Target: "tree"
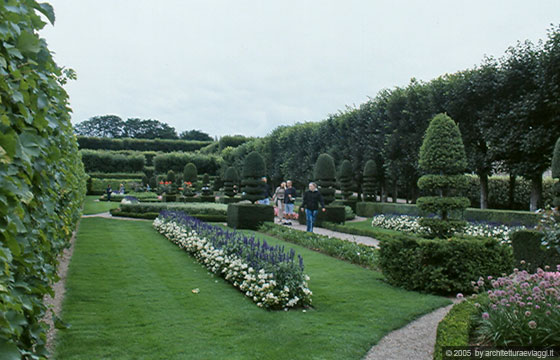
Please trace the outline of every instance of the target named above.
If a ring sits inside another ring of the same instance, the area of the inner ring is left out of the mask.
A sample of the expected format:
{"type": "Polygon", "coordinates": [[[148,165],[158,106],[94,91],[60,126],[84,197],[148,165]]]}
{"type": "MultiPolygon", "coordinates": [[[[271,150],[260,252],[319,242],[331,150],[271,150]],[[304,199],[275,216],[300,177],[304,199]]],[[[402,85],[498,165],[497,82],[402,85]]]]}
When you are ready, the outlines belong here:
{"type": "Polygon", "coordinates": [[[104,115],[102,116],[97,116],[93,117],[88,120],[83,121],[75,126],[75,131],[77,135],[96,137],[121,138],[124,133],[124,121],[119,117],[115,115],[104,115]]]}
{"type": "Polygon", "coordinates": [[[245,159],[242,174],[243,178],[242,183],[242,190],[245,194],[243,197],[244,200],[248,200],[254,203],[262,198],[262,178],[265,176],[266,170],[264,161],[261,155],[257,152],[254,151],[249,153],[245,159]]]}
{"type": "Polygon", "coordinates": [[[197,168],[195,164],[193,163],[189,163],[185,165],[183,172],[183,179],[185,182],[189,182],[194,185],[196,183],[198,176],[197,168]]]}
{"type": "Polygon", "coordinates": [[[328,154],[320,154],[315,164],[314,171],[314,178],[317,183],[319,190],[323,197],[325,205],[332,203],[334,199],[336,180],[335,178],[336,174],[335,166],[333,158],[328,154]]]}
{"type": "Polygon", "coordinates": [[[205,141],[213,141],[213,138],[208,134],[199,130],[193,130],[195,129],[187,131],[183,131],[179,136],[180,139],[184,140],[205,141]]]}
{"type": "Polygon", "coordinates": [[[423,217],[420,221],[420,225],[429,227],[433,235],[440,237],[448,237],[466,224],[462,220],[450,220],[451,212],[463,211],[470,204],[468,198],[455,196],[456,191],[466,187],[467,181],[464,172],[467,165],[466,155],[459,128],[451,118],[444,114],[438,114],[432,120],[426,132],[419,154],[419,166],[426,173],[418,181],[419,188],[432,193],[432,195],[419,198],[417,202],[418,208],[428,214],[437,214],[439,218],[423,217]]]}
{"type": "Polygon", "coordinates": [[[348,160],[344,160],[341,165],[339,172],[339,181],[341,190],[344,198],[347,199],[352,195],[353,191],[352,192],[353,182],[353,171],[351,162],[348,160]]]}
{"type": "Polygon", "coordinates": [[[224,188],[225,193],[228,197],[232,197],[236,195],[235,186],[238,184],[239,180],[239,175],[236,169],[235,168],[230,166],[226,171],[224,177],[224,188]]]}
{"type": "MultiPolygon", "coordinates": [[[[560,179],[560,136],[556,142],[554,150],[552,161],[552,177],[555,178],[560,179]]],[[[554,206],[556,207],[560,207],[560,182],[556,182],[554,189],[555,191],[554,206]]]]}
{"type": "Polygon", "coordinates": [[[363,175],[363,185],[364,201],[376,201],[377,183],[377,168],[376,164],[374,160],[368,160],[364,166],[363,175]]]}
{"type": "Polygon", "coordinates": [[[150,119],[148,120],[144,120],[136,118],[129,118],[124,124],[123,135],[124,137],[148,139],[177,139],[178,137],[175,129],[167,124],[159,121],[150,119]]]}

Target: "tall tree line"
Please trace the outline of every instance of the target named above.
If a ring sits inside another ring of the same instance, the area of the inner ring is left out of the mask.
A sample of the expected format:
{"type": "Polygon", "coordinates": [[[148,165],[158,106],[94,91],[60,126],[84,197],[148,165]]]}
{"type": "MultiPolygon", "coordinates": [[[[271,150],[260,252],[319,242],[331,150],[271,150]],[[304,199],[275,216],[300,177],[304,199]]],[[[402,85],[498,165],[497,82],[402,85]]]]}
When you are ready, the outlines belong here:
{"type": "Polygon", "coordinates": [[[546,41],[535,44],[524,42],[512,47],[500,59],[486,58],[479,66],[452,74],[447,74],[425,83],[412,78],[408,86],[382,90],[373,98],[357,107],[349,107],[317,123],[301,123],[291,126],[281,126],[265,137],[250,141],[236,148],[222,150],[226,166],[241,166],[244,156],[255,149],[265,158],[268,175],[273,179],[291,179],[305,181],[312,179],[312,167],[320,153],[329,153],[339,166],[344,159],[351,160],[355,181],[360,187],[363,167],[367,160],[374,160],[377,167],[377,178],[383,198],[390,190],[394,199],[398,196],[415,201],[419,194],[417,180],[422,174],[418,166],[418,154],[429,120],[439,113],[446,113],[457,122],[461,131],[467,155],[468,171],[480,176],[481,209],[488,205],[488,177],[497,172],[509,173],[512,183],[518,175],[532,181],[531,207],[532,211],[542,205],[542,175],[550,166],[555,141],[560,135],[560,26],[549,29],[546,41]]]}

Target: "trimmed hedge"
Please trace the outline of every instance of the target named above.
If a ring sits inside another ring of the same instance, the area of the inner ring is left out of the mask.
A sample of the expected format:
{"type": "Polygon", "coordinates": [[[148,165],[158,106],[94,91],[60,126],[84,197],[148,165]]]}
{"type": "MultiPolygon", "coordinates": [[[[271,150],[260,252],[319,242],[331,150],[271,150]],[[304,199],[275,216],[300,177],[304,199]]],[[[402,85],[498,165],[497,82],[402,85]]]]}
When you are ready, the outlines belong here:
{"type": "MultiPolygon", "coordinates": [[[[328,222],[340,224],[344,223],[346,219],[346,215],[345,206],[327,205],[325,207],[326,211],[324,212],[319,209],[315,225],[321,227],[324,222],[328,222]]],[[[306,224],[306,217],[305,213],[298,210],[299,214],[298,219],[299,224],[306,224]]]]}
{"type": "Polygon", "coordinates": [[[115,192],[119,191],[120,185],[122,183],[125,187],[125,194],[134,190],[138,187],[142,185],[142,179],[106,179],[92,178],[90,182],[91,182],[91,187],[88,188],[88,194],[99,193],[99,192],[104,193],[106,192],[107,186],[109,183],[111,186],[113,191],[115,192]]]}
{"type": "Polygon", "coordinates": [[[216,175],[221,165],[222,160],[220,157],[213,155],[209,155],[190,153],[186,153],[170,152],[172,153],[161,154],[157,155],[153,160],[156,175],[157,174],[167,173],[170,169],[177,173],[183,173],[185,166],[189,163],[193,163],[196,167],[199,174],[207,173],[211,175],[216,175]]]}
{"type": "Polygon", "coordinates": [[[227,226],[236,229],[246,229],[257,230],[264,222],[274,222],[274,210],[273,206],[268,205],[241,203],[236,204],[229,204],[227,207],[227,226]]]}
{"type": "MultiPolygon", "coordinates": [[[[149,219],[153,220],[159,216],[159,213],[153,212],[144,213],[128,212],[123,211],[119,208],[110,210],[112,216],[120,217],[124,217],[144,219],[149,219]]],[[[189,212],[189,216],[195,217],[202,221],[209,222],[222,222],[220,223],[226,222],[226,215],[198,214],[190,214],[189,212]]]]}
{"type": "Polygon", "coordinates": [[[191,203],[139,203],[137,204],[122,204],[120,207],[123,212],[140,213],[150,213],[148,212],[158,213],[163,210],[180,210],[190,214],[220,215],[225,216],[227,213],[227,206],[222,204],[191,203]]]}
{"type": "Polygon", "coordinates": [[[165,139],[144,139],[122,138],[117,139],[113,138],[104,138],[79,136],[77,138],[80,149],[107,150],[125,150],[148,151],[154,151],[169,152],[178,151],[191,152],[196,151],[212,143],[213,142],[207,141],[177,140],[165,139]]]}
{"type": "Polygon", "coordinates": [[[111,173],[116,171],[129,173],[142,172],[145,164],[145,158],[141,155],[131,155],[129,156],[106,151],[85,150],[81,150],[82,160],[87,173],[99,172],[104,173],[111,173]]]}
{"type": "MultiPolygon", "coordinates": [[[[496,210],[490,209],[485,210],[473,208],[467,208],[463,214],[463,219],[474,222],[486,222],[513,225],[536,226],[538,223],[539,215],[531,212],[521,211],[496,210]]],[[[421,216],[425,214],[414,204],[358,202],[356,208],[357,215],[365,217],[372,217],[379,214],[394,215],[402,215],[421,216]]]]}
{"type": "Polygon", "coordinates": [[[392,238],[392,240],[380,240],[379,262],[381,269],[387,280],[390,284],[410,290],[436,294],[472,293],[473,289],[470,282],[482,276],[499,276],[503,273],[511,273],[513,266],[513,256],[511,247],[491,238],[455,237],[447,239],[422,239],[406,236],[392,238]]]}
{"type": "Polygon", "coordinates": [[[71,123],[68,96],[62,85],[73,78],[72,72],[59,67],[55,62],[45,40],[41,38],[39,30],[45,26],[47,21],[54,22],[54,10],[49,4],[29,0],[0,2],[0,124],[0,359],[33,359],[46,358],[48,353],[45,347],[47,326],[41,321],[47,309],[43,301],[45,295],[52,292],[51,286],[57,279],[58,256],[66,248],[79,219],[86,188],[86,178],[71,123]]]}
{"type": "Polygon", "coordinates": [[[146,174],[142,172],[126,173],[121,172],[109,173],[96,172],[88,173],[88,174],[91,178],[110,179],[142,179],[146,174]]]}
{"type": "Polygon", "coordinates": [[[272,236],[307,248],[339,259],[371,269],[377,269],[377,250],[373,247],[349,241],[327,236],[295,230],[284,226],[271,223],[265,223],[257,230],[272,236]]]}
{"type": "Polygon", "coordinates": [[[454,305],[448,313],[439,323],[437,329],[433,360],[443,360],[443,348],[448,346],[465,347],[469,345],[470,335],[473,329],[472,317],[476,315],[478,311],[474,304],[467,300],[454,305]]]}
{"type": "Polygon", "coordinates": [[[556,269],[556,265],[560,264],[560,255],[556,250],[545,248],[542,244],[543,233],[535,230],[521,230],[512,234],[511,243],[512,243],[513,253],[517,266],[523,261],[525,261],[525,265],[519,266],[533,274],[539,266],[543,270],[547,264],[553,269],[556,269]]]}

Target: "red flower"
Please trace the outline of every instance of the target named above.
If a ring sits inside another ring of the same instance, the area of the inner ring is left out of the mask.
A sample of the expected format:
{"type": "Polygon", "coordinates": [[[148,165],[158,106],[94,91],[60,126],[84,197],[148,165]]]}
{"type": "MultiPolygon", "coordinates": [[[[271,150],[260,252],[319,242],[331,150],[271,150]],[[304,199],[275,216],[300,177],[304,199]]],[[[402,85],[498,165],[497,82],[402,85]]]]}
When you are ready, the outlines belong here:
{"type": "Polygon", "coordinates": [[[162,185],[165,183],[162,181],[160,181],[159,184],[162,185]]]}

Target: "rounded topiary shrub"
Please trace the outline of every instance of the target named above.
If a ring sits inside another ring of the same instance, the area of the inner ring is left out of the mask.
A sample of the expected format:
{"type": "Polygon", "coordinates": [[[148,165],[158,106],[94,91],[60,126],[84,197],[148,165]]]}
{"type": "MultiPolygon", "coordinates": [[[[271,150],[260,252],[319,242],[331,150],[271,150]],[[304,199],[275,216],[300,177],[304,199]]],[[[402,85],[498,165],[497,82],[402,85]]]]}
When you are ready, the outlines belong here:
{"type": "Polygon", "coordinates": [[[344,199],[348,199],[353,193],[352,189],[353,183],[353,171],[351,162],[348,160],[344,160],[341,165],[339,172],[339,177],[338,175],[341,190],[343,195],[344,199]]]}
{"type": "Polygon", "coordinates": [[[166,180],[170,182],[174,183],[176,179],[175,172],[173,170],[169,170],[166,177],[166,180]]]}
{"type": "Polygon", "coordinates": [[[185,165],[183,172],[183,180],[186,182],[190,182],[191,184],[195,184],[197,180],[198,174],[197,168],[195,164],[193,163],[189,163],[185,165]]]}
{"type": "Polygon", "coordinates": [[[314,178],[324,199],[325,205],[329,204],[333,202],[335,198],[334,193],[335,195],[336,176],[336,172],[334,160],[330,155],[326,154],[320,154],[315,164],[314,171],[314,178]]]}
{"type": "Polygon", "coordinates": [[[365,164],[363,172],[363,192],[365,201],[376,201],[376,184],[377,168],[376,164],[374,160],[368,160],[365,164]]]}
{"type": "MultiPolygon", "coordinates": [[[[556,143],[553,154],[552,163],[552,177],[555,178],[560,179],[560,137],[556,143]]],[[[553,202],[555,207],[560,207],[560,183],[556,183],[554,189],[554,200],[553,202]]]]}
{"type": "Polygon", "coordinates": [[[210,180],[209,176],[206,172],[203,176],[202,181],[202,195],[205,196],[209,196],[211,195],[210,180]]]}
{"type": "Polygon", "coordinates": [[[418,181],[419,188],[432,195],[422,197],[417,200],[418,207],[426,214],[436,214],[436,218],[427,217],[420,219],[420,224],[431,229],[432,234],[437,237],[448,237],[466,225],[465,221],[451,218],[451,214],[462,213],[470,204],[468,198],[457,196],[457,192],[464,189],[468,184],[467,179],[464,173],[467,163],[465,151],[460,132],[458,127],[450,117],[444,114],[438,114],[432,120],[426,132],[419,154],[419,166],[425,174],[418,181]]]}
{"type": "Polygon", "coordinates": [[[235,190],[235,186],[238,184],[239,180],[239,175],[235,167],[229,167],[226,171],[224,175],[224,190],[225,194],[229,197],[234,197],[236,193],[235,190]]]}
{"type": "Polygon", "coordinates": [[[264,160],[260,154],[254,151],[253,150],[245,159],[242,174],[242,191],[245,193],[243,197],[244,200],[248,200],[254,203],[262,198],[263,187],[263,183],[262,179],[265,175],[266,169],[264,160]]]}

